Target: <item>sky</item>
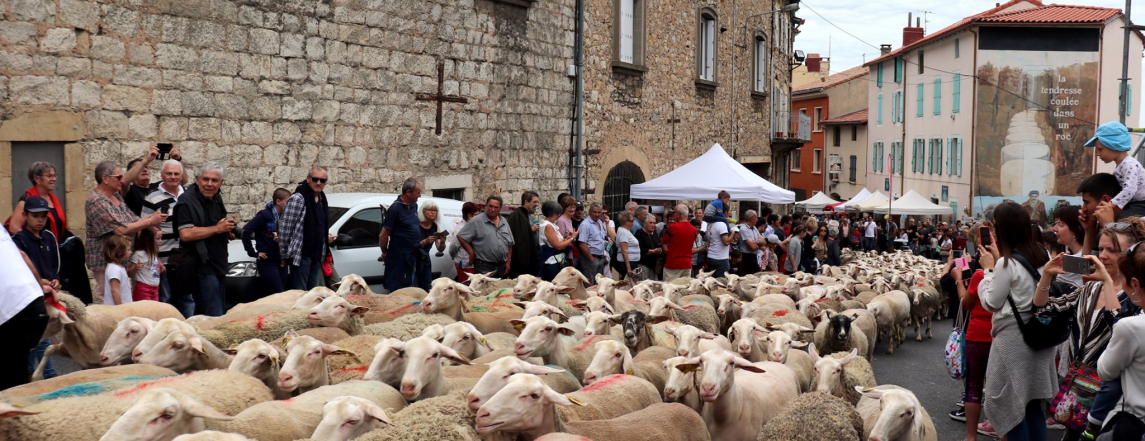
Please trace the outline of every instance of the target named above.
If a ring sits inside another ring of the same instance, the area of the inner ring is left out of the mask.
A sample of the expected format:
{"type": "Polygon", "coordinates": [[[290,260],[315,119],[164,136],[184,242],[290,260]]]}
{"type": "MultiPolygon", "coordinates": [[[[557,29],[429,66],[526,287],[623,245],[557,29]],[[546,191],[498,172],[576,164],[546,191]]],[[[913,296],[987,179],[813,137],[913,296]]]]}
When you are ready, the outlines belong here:
{"type": "MultiPolygon", "coordinates": [[[[914,17],[923,17],[926,34],[929,35],[967,16],[993,8],[999,0],[874,0],[857,7],[855,2],[835,0],[803,0],[796,15],[806,20],[794,42],[794,48],[808,53],[818,53],[831,59],[831,73],[840,72],[877,57],[879,44],[891,44],[894,49],[900,48],[902,41],[902,28],[906,26],[908,13],[914,12],[914,17]],[[843,30],[855,35],[866,43],[848,35],[843,30]]],[[[1124,0],[1044,0],[1043,3],[1073,4],[1124,9],[1124,0]]],[[[1145,23],[1145,2],[1138,1],[1132,11],[1132,20],[1137,23],[1145,23]]]]}

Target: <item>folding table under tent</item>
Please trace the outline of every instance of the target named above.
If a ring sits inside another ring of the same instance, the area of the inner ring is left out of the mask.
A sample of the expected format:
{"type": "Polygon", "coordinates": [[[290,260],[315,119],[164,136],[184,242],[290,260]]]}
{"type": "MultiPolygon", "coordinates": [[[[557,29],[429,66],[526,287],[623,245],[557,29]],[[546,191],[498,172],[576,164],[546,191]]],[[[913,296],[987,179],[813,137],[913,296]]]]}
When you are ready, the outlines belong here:
{"type": "Polygon", "coordinates": [[[809,212],[816,212],[824,210],[828,205],[836,204],[840,202],[833,199],[821,192],[817,192],[814,196],[806,200],[795,202],[794,204],[796,208],[801,208],[809,212]]]}
{"type": "Polygon", "coordinates": [[[857,204],[849,205],[848,209],[852,208],[856,211],[863,212],[870,212],[875,208],[887,204],[890,200],[887,196],[880,191],[876,191],[877,192],[857,204]]]}
{"type": "Polygon", "coordinates": [[[827,207],[836,212],[844,212],[847,207],[861,202],[872,195],[865,187],[861,191],[849,200],[832,204],[827,207]]]}
{"type": "Polygon", "coordinates": [[[952,212],[950,207],[936,204],[911,189],[908,193],[896,200],[891,204],[884,204],[873,209],[874,212],[879,214],[910,215],[950,215],[952,212]]]}
{"type": "Polygon", "coordinates": [[[721,190],[727,191],[733,200],[759,201],[778,204],[787,204],[795,202],[794,192],[779,187],[752,172],[727,154],[717,142],[707,152],[692,161],[648,182],[632,185],[630,197],[634,199],[673,200],[700,200],[709,201],[715,199],[721,190]]]}

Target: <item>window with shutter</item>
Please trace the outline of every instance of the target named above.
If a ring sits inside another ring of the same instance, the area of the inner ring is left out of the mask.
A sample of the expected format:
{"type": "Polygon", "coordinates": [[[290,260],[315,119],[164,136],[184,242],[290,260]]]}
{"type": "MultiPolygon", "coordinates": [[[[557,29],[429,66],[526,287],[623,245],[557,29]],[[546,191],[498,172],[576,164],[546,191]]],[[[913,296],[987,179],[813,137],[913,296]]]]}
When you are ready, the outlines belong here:
{"type": "Polygon", "coordinates": [[[881,125],[883,122],[882,112],[883,108],[883,98],[881,93],[877,95],[877,101],[876,120],[878,125],[881,125]]]}
{"type": "Polygon", "coordinates": [[[1133,101],[1133,93],[1132,84],[1127,83],[1126,106],[1126,115],[1132,115],[1133,101]]]}
{"type": "Polygon", "coordinates": [[[960,101],[961,93],[960,95],[961,74],[955,73],[953,76],[953,81],[952,88],[953,86],[952,99],[952,113],[960,113],[960,101]]]}
{"type": "Polygon", "coordinates": [[[935,140],[931,139],[927,141],[929,146],[927,158],[927,174],[933,174],[934,158],[934,141],[935,140]]]}
{"type": "Polygon", "coordinates": [[[936,149],[935,173],[938,175],[942,175],[943,163],[943,139],[938,138],[934,140],[936,149]]]}
{"type": "Polygon", "coordinates": [[[755,52],[756,57],[755,64],[755,79],[754,90],[757,92],[766,92],[767,54],[768,47],[765,39],[760,35],[755,42],[755,52]]]}
{"type": "Polygon", "coordinates": [[[876,87],[882,88],[883,82],[883,63],[876,64],[876,87]]]}
{"type": "Polygon", "coordinates": [[[894,74],[894,83],[901,83],[903,74],[903,60],[899,57],[895,57],[894,74]]]}
{"type": "Polygon", "coordinates": [[[917,85],[916,102],[916,117],[923,117],[924,95],[924,87],[921,83],[917,85]]]}
{"type": "Polygon", "coordinates": [[[701,78],[709,81],[714,80],[715,41],[715,19],[705,17],[704,21],[703,40],[703,45],[702,47],[703,53],[701,78]]]}
{"type": "Polygon", "coordinates": [[[957,144],[957,161],[956,168],[957,176],[962,177],[963,157],[963,140],[960,138],[956,138],[955,140],[957,144]]]}
{"type": "Polygon", "coordinates": [[[857,156],[852,154],[849,158],[849,182],[853,183],[856,182],[857,168],[857,156]]]}
{"type": "Polygon", "coordinates": [[[635,5],[635,0],[620,0],[620,61],[627,63],[633,63],[634,35],[635,5]]]}
{"type": "Polygon", "coordinates": [[[955,147],[955,139],[951,137],[948,141],[948,148],[947,171],[947,176],[955,176],[954,165],[956,160],[955,147]]]}
{"type": "Polygon", "coordinates": [[[934,115],[941,115],[941,77],[935,79],[934,84],[934,115]]]}
{"type": "Polygon", "coordinates": [[[905,145],[901,142],[896,142],[897,147],[896,149],[898,161],[897,162],[897,173],[902,175],[904,170],[905,150],[905,145]]]}

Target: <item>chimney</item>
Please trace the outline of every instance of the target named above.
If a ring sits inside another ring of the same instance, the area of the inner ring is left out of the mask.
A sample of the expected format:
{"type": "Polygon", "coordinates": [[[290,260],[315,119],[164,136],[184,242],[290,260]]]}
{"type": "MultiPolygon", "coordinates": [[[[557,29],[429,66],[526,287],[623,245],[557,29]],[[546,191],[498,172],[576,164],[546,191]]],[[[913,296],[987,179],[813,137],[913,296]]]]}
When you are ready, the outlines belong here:
{"type": "Polygon", "coordinates": [[[821,68],[821,58],[820,54],[816,53],[809,53],[805,61],[805,64],[809,73],[819,73],[821,68]]]}
{"type": "Polygon", "coordinates": [[[885,55],[889,54],[892,50],[892,45],[888,44],[881,44],[880,47],[880,55],[885,55]]]}
{"type": "Polygon", "coordinates": [[[921,18],[917,20],[914,20],[912,13],[908,13],[908,21],[907,26],[903,30],[903,39],[902,46],[905,47],[924,38],[924,29],[920,26],[921,22],[921,18]],[[913,20],[915,25],[916,26],[911,26],[913,20]]]}

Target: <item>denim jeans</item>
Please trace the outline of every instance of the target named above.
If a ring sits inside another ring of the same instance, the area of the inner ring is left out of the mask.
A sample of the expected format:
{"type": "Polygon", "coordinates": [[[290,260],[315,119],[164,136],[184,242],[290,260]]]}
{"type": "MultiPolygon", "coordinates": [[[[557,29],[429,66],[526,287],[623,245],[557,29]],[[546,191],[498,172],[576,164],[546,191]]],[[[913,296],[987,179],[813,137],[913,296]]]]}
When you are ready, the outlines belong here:
{"type": "Polygon", "coordinates": [[[717,259],[707,258],[707,266],[709,271],[714,271],[713,277],[725,277],[727,272],[730,268],[730,261],[727,259],[717,259]]]}
{"type": "MultiPolygon", "coordinates": [[[[28,360],[28,374],[31,375],[44,355],[46,349],[50,344],[50,339],[44,339],[30,353],[28,360]]],[[[46,362],[42,377],[45,379],[56,377],[57,374],[50,359],[46,362]]]]}
{"type": "Polygon", "coordinates": [[[876,238],[872,237],[863,237],[863,243],[864,251],[870,251],[876,249],[876,238]]]}
{"type": "Polygon", "coordinates": [[[1025,418],[1015,427],[1006,434],[1007,441],[1046,441],[1047,437],[1047,433],[1046,418],[1042,409],[1042,400],[1032,400],[1026,404],[1025,418]]]}
{"type": "Polygon", "coordinates": [[[1088,422],[1102,427],[1106,418],[1121,399],[1123,391],[1120,377],[1119,379],[1108,380],[1103,382],[1101,387],[1095,397],[1088,416],[1088,422]]]}
{"type": "MultiPolygon", "coordinates": [[[[284,266],[279,265],[282,260],[272,259],[257,260],[256,267],[260,278],[266,288],[268,293],[272,294],[284,292],[288,277],[288,269],[284,266]]],[[[256,299],[243,299],[243,301],[252,301],[256,299]]]]}
{"type": "Polygon", "coordinates": [[[208,316],[217,317],[223,315],[225,311],[224,307],[225,293],[225,277],[212,275],[199,275],[199,281],[200,285],[198,293],[194,297],[197,313],[208,316]]]}
{"type": "Polygon", "coordinates": [[[290,270],[288,288],[293,289],[308,290],[318,286],[322,285],[323,279],[321,268],[322,262],[308,257],[301,257],[298,266],[291,265],[290,270]]]}
{"type": "Polygon", "coordinates": [[[161,273],[160,280],[160,301],[172,305],[182,314],[184,318],[188,318],[194,315],[195,311],[195,302],[192,296],[188,295],[175,295],[171,289],[168,275],[170,272],[161,273]],[[167,298],[163,298],[165,291],[167,294],[167,298]]]}

